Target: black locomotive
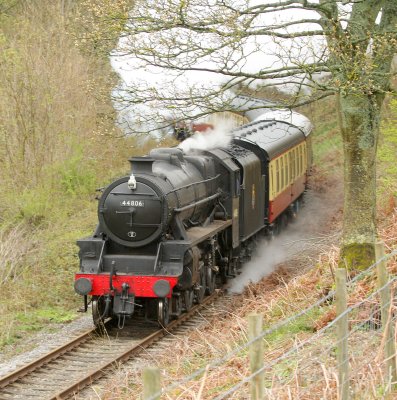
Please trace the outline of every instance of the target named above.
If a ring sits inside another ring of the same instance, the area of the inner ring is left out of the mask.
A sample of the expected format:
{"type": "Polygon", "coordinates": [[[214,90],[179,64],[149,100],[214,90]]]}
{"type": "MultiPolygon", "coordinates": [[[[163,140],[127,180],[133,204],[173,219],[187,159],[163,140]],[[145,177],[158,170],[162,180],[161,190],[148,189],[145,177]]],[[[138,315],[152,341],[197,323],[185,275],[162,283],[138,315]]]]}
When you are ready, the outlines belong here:
{"type": "Polygon", "coordinates": [[[256,119],[234,131],[232,143],[226,147],[186,154],[179,148],[164,148],[152,150],[148,156],[130,158],[131,174],[114,181],[104,191],[99,201],[98,212],[99,224],[92,237],[79,240],[80,271],[75,276],[75,291],[84,297],[86,310],[90,295],[95,325],[107,317],[112,317],[122,328],[125,318],[138,312],[158,321],[164,327],[173,318],[190,309],[195,302],[200,303],[205,295],[213,292],[218,282],[223,282],[237,274],[242,262],[250,257],[253,242],[258,235],[274,233],[291,212],[296,211],[305,188],[311,160],[310,134],[311,126],[308,120],[299,114],[286,112],[266,112],[262,112],[256,119]]]}

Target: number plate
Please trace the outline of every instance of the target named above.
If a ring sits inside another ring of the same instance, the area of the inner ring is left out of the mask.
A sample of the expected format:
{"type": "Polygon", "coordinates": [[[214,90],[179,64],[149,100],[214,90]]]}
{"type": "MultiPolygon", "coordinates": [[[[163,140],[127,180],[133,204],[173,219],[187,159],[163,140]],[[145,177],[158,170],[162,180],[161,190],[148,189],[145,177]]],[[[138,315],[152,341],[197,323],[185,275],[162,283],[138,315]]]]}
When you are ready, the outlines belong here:
{"type": "Polygon", "coordinates": [[[142,200],[124,200],[120,202],[121,207],[122,206],[131,207],[144,207],[145,205],[144,201],[142,200]]]}

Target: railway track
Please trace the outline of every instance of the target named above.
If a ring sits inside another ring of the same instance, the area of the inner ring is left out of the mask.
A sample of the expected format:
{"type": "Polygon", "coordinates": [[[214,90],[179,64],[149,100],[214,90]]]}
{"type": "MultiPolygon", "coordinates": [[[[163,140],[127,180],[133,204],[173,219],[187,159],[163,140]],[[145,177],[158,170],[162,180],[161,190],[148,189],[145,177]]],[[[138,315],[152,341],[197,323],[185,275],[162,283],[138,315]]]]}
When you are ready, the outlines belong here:
{"type": "Polygon", "coordinates": [[[134,325],[123,331],[117,331],[116,335],[112,335],[112,330],[99,332],[94,329],[89,330],[71,341],[40,358],[5,376],[0,378],[0,400],[20,399],[61,400],[76,394],[99,378],[103,376],[113,368],[117,368],[120,364],[136,356],[146,348],[186,323],[205,306],[214,301],[218,296],[217,292],[205,298],[202,303],[193,307],[188,313],[182,314],[180,318],[170,323],[165,330],[143,320],[135,321],[134,325]]]}

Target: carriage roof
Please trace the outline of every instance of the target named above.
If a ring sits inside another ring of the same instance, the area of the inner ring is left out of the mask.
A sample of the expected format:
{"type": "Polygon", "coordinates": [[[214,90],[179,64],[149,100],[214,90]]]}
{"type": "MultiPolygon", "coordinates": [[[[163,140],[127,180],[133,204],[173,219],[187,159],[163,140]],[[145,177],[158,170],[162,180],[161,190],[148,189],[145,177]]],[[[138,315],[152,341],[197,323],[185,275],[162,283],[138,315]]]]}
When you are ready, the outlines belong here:
{"type": "Polygon", "coordinates": [[[250,123],[235,129],[232,133],[235,139],[248,142],[254,143],[264,150],[267,154],[269,159],[273,159],[290,148],[305,140],[310,134],[312,130],[312,125],[308,119],[301,114],[287,110],[276,110],[263,113],[250,123]]]}

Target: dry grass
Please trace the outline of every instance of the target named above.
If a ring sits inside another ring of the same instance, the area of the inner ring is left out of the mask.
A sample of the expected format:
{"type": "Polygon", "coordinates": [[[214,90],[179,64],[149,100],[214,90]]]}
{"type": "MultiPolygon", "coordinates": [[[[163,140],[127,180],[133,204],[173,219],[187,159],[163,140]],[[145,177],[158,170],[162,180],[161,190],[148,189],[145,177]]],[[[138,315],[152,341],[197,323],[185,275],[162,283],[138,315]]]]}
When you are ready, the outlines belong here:
{"type": "MultiPolygon", "coordinates": [[[[247,342],[247,315],[253,312],[262,314],[265,322],[265,329],[309,306],[334,288],[334,271],[338,264],[338,247],[331,242],[327,246],[323,243],[309,261],[306,257],[307,267],[297,271],[295,259],[283,264],[270,276],[255,284],[248,285],[243,294],[235,297],[233,304],[201,327],[188,333],[185,337],[166,344],[158,354],[143,356],[141,365],[155,365],[162,369],[163,388],[168,386],[199,369],[203,371],[198,377],[191,379],[163,395],[163,399],[214,399],[250,375],[247,350],[236,352],[227,360],[211,368],[207,366],[247,342]],[[306,268],[314,263],[315,268],[306,268]]],[[[265,371],[266,399],[272,400],[297,399],[338,399],[338,373],[336,357],[336,335],[333,328],[320,332],[324,327],[335,318],[335,309],[331,300],[299,319],[265,337],[265,363],[270,366],[265,371]]],[[[349,291],[349,305],[361,305],[351,313],[349,341],[350,367],[350,388],[353,399],[387,399],[385,392],[390,385],[386,377],[383,353],[382,334],[379,329],[378,297],[366,300],[368,294],[374,291],[376,285],[373,272],[358,280],[349,291]]],[[[102,399],[138,399],[141,392],[141,368],[133,371],[123,366],[105,389],[100,391],[102,399]]],[[[380,234],[388,250],[397,246],[397,209],[394,209],[387,222],[381,227],[380,234]]],[[[249,385],[244,384],[232,394],[226,395],[226,399],[249,399],[249,385]]],[[[395,258],[388,263],[390,273],[396,273],[397,263],[395,258]]],[[[338,228],[332,220],[330,229],[338,228]]]]}
{"type": "Polygon", "coordinates": [[[34,233],[26,227],[23,223],[19,223],[19,224],[8,229],[4,228],[0,230],[0,286],[10,281],[17,279],[21,275],[28,264],[28,260],[34,251],[35,245],[34,233]]]}

